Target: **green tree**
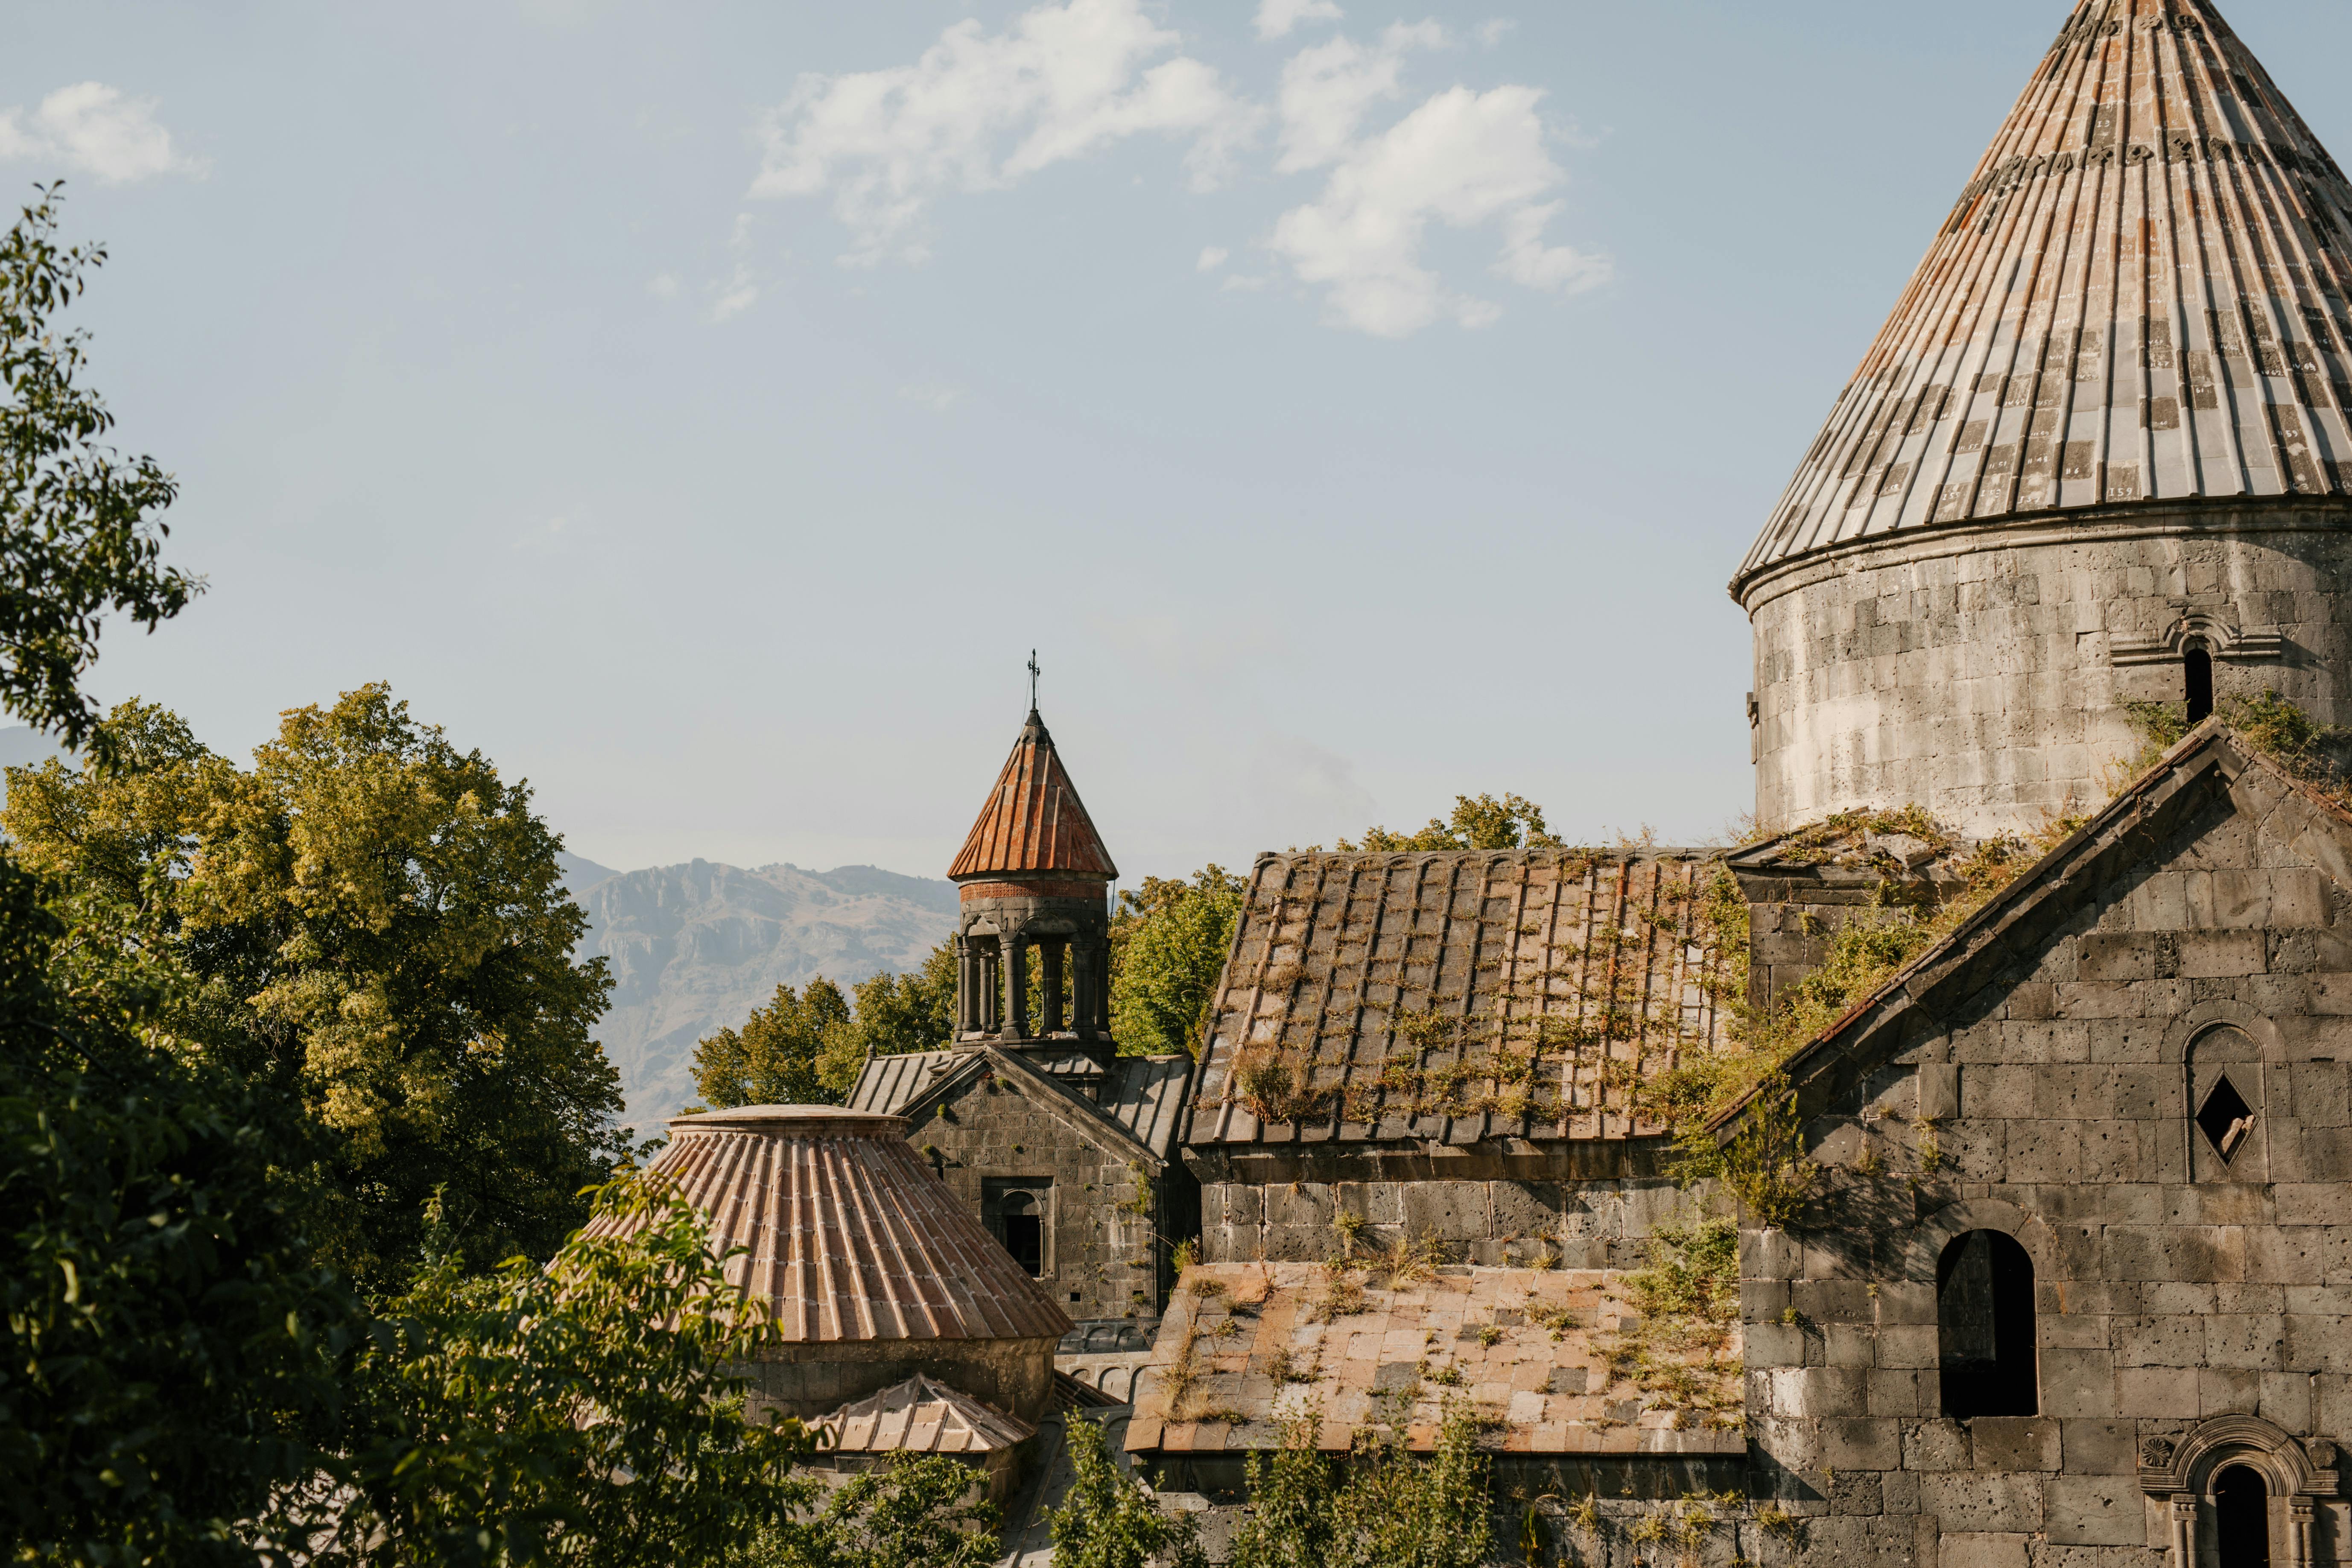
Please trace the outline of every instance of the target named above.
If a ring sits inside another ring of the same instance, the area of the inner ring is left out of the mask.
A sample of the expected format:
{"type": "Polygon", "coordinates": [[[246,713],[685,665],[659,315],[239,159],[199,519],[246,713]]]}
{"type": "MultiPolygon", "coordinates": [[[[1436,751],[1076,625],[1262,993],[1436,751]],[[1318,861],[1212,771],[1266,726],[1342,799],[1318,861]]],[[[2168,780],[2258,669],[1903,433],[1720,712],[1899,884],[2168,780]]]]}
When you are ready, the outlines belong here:
{"type": "Polygon", "coordinates": [[[1360,843],[1339,840],[1338,847],[1342,852],[1407,852],[1564,847],[1563,841],[1549,832],[1540,806],[1513,793],[1497,799],[1488,793],[1476,797],[1458,796],[1454,811],[1444,820],[1433,818],[1420,831],[1402,835],[1378,826],[1366,830],[1360,843]]]}
{"type": "Polygon", "coordinates": [[[1455,1401],[1444,1412],[1432,1453],[1425,1460],[1406,1452],[1398,1432],[1381,1433],[1362,1447],[1359,1468],[1333,1500],[1334,1550],[1325,1561],[1330,1568],[1476,1568],[1485,1562],[1492,1533],[1486,1461],[1476,1447],[1477,1422],[1465,1402],[1455,1401]]]}
{"type": "Polygon", "coordinates": [[[1270,1454],[1255,1450],[1248,1458],[1245,1476],[1252,1507],[1234,1531],[1228,1568],[1326,1568],[1335,1547],[1334,1482],[1330,1465],[1316,1447],[1321,1420],[1319,1409],[1311,1408],[1282,1425],[1279,1446],[1270,1454]]]}
{"type": "Polygon", "coordinates": [[[1111,1014],[1113,1032],[1123,1055],[1149,1055],[1186,1051],[1197,1054],[1208,1026],[1215,988],[1230,947],[1242,900],[1244,883],[1213,864],[1189,880],[1146,878],[1140,889],[1122,892],[1111,931],[1111,1014]]]}
{"type": "Polygon", "coordinates": [[[394,1287],[422,1260],[425,1206],[437,1197],[458,1253],[476,1268],[520,1251],[544,1258],[585,1213],[579,1192],[607,1175],[625,1149],[612,1124],[622,1104],[616,1075],[589,1035],[610,991],[603,959],[572,963],[586,919],[560,884],[557,837],[531,810],[528,784],[506,783],[480,752],[461,752],[376,684],[345,694],[333,707],[290,710],[249,773],[206,751],[171,713],[125,703],[105,721],[114,762],[15,771],[1,822],[28,863],[68,889],[65,903],[82,938],[185,971],[196,984],[169,1021],[194,1047],[252,1080],[295,1093],[331,1136],[318,1186],[330,1258],[372,1289],[394,1287]]]}
{"type": "Polygon", "coordinates": [[[1066,1420],[1066,1447],[1075,1474],[1062,1506],[1052,1515],[1053,1568],[1204,1568],[1207,1562],[1192,1519],[1161,1510],[1151,1489],[1131,1475],[1123,1474],[1108,1446],[1102,1424],[1073,1411],[1066,1420]]]}
{"type": "Polygon", "coordinates": [[[797,994],[791,986],[780,984],[767,1007],[754,1009],[741,1029],[724,1028],[698,1042],[691,1064],[698,1088],[707,1106],[723,1108],[754,1104],[838,1104],[855,1080],[863,1058],[849,1003],[836,984],[819,975],[797,994]]]}
{"type": "Polygon", "coordinates": [[[1003,1556],[997,1534],[1000,1512],[992,1503],[973,1500],[975,1472],[950,1457],[896,1455],[884,1466],[853,1477],[818,1502],[813,1484],[806,1483],[795,1515],[771,1526],[752,1551],[740,1560],[744,1568],[988,1568],[1003,1556]]]}
{"type": "Polygon", "coordinates": [[[101,441],[115,423],[100,397],[76,381],[86,362],[86,334],[58,331],[53,318],[82,294],[108,253],[100,246],[62,247],[57,235],[59,186],[50,185],[0,238],[0,706],[76,747],[93,740],[97,710],[78,682],[95,658],[101,618],[111,611],[152,630],[182,609],[202,584],[159,562],[166,527],[155,519],[176,497],[176,485],[150,458],[121,458],[101,441]]]}
{"type": "Polygon", "coordinates": [[[309,1128],[297,1105],[210,1062],[184,1058],[142,1036],[134,984],[118,984],[110,1001],[68,991],[47,973],[53,952],[71,939],[26,871],[0,857],[0,1542],[13,1560],[115,1564],[255,1561],[239,1542],[278,1489],[304,1478],[339,1409],[342,1360],[358,1330],[357,1301],[310,1258],[310,1245],[276,1167],[300,1156],[309,1128]]]}
{"type": "Polygon", "coordinates": [[[324,1559],[370,1565],[590,1563],[602,1568],[730,1563],[806,1494],[793,1486],[791,1463],[814,1445],[799,1423],[748,1423],[743,1416],[744,1366],[776,1332],[761,1305],[725,1279],[724,1259],[711,1254],[705,1219],[671,1187],[625,1177],[598,1190],[593,1225],[567,1242],[545,1268],[518,1258],[488,1277],[467,1277],[454,1257],[443,1259],[377,1322],[360,1361],[357,1392],[365,1416],[341,1479],[350,1490],[312,1523],[333,1542],[324,1559]]]}
{"type": "Polygon", "coordinates": [[[940,1049],[953,1041],[958,965],[951,937],[937,945],[915,970],[901,974],[878,973],[854,986],[856,1025],[861,1054],[886,1055],[940,1049]]]}

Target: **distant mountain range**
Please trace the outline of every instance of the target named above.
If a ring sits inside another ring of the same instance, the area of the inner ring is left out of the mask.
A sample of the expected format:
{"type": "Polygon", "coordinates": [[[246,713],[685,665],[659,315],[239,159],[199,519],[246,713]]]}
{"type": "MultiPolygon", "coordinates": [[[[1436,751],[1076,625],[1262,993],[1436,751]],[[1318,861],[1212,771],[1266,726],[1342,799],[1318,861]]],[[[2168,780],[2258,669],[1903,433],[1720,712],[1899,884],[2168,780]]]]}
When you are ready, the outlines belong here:
{"type": "Polygon", "coordinates": [[[606,956],[616,985],[597,1037],[622,1077],[631,1119],[648,1132],[696,1097],[688,1065],[697,1041],[722,1026],[740,1026],[753,1008],[766,1004],[780,983],[798,987],[821,973],[847,987],[877,973],[908,971],[953,930],[959,894],[952,884],[856,866],[818,873],[783,863],[749,870],[702,861],[620,874],[568,854],[563,857],[565,881],[592,921],[582,954],[606,956]]]}

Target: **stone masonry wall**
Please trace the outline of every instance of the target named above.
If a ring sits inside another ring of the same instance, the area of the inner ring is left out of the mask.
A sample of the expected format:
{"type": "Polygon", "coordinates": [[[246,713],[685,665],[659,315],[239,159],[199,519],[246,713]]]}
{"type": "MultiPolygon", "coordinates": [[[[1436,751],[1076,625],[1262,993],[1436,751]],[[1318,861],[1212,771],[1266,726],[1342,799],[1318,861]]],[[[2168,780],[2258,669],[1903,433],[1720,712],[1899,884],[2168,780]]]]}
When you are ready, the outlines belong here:
{"type": "Polygon", "coordinates": [[[2288,506],[2200,514],[2197,530],[2161,517],[2068,523],[2061,543],[2008,532],[2000,550],[1983,549],[1983,539],[1957,530],[1858,557],[1810,563],[1752,588],[1759,820],[1786,826],[1856,806],[1894,807],[1915,802],[1974,836],[2026,831],[2107,798],[2109,764],[2137,748],[2122,701],[2182,700],[2180,662],[2114,665],[2117,644],[2157,637],[2185,616],[2207,616],[2236,632],[2276,632],[2284,640],[2275,653],[2217,651],[2216,695],[2278,689],[2326,722],[2352,721],[2352,694],[2340,687],[2352,653],[2352,531],[2340,509],[2288,506]]]}
{"type": "Polygon", "coordinates": [[[1045,1286],[1075,1321],[1159,1316],[1163,1301],[1161,1237],[1191,1235],[1184,1214],[1188,1173],[1177,1168],[1157,1182],[1132,1166],[1131,1158],[1073,1126],[1071,1117],[1032,1100],[1034,1091],[1000,1078],[972,1084],[946,1104],[947,1116],[929,1116],[910,1126],[908,1139],[975,1215],[982,1213],[983,1182],[989,1178],[1051,1178],[1052,1196],[1045,1286]]]}
{"type": "MultiPolygon", "coordinates": [[[[2243,784],[2213,798],[2115,884],[2096,889],[2059,935],[1944,1014],[1913,1013],[1899,1056],[1856,1084],[1808,1130],[1830,1187],[1801,1226],[1742,1238],[1748,1402],[1759,1483],[1806,1517],[1802,1563],[2157,1568],[2170,1540],[2170,1510],[2143,1489],[2138,1468],[2216,1416],[2258,1417],[2317,1456],[2352,1429],[2352,898],[2315,865],[2260,831],[2243,784]],[[1942,1415],[1937,1267],[1947,1241],[1972,1229],[2011,1235],[2033,1263],[2040,1414],[1959,1421],[1942,1415]],[[2255,1111],[2255,1129],[2225,1165],[2191,1119],[2214,1074],[2226,1071],[2255,1111]]],[[[2310,1560],[2352,1563],[2352,1511],[2327,1498],[2311,1510],[2310,1560]]],[[[2286,1503],[2274,1497],[2272,1563],[2291,1563],[2286,1503]]],[[[2199,1563],[2212,1563],[2213,1508],[2195,1507],[2199,1563]]]]}
{"type": "Polygon", "coordinates": [[[1641,1267],[1645,1239],[1659,1222],[1691,1218],[1708,1200],[1661,1177],[1576,1183],[1515,1180],[1210,1181],[1202,1186],[1203,1261],[1315,1261],[1330,1257],[1341,1242],[1333,1222],[1341,1212],[1363,1217],[1359,1246],[1383,1248],[1397,1239],[1434,1237],[1456,1262],[1523,1267],[1540,1256],[1555,1256],[1567,1269],[1641,1267]]]}

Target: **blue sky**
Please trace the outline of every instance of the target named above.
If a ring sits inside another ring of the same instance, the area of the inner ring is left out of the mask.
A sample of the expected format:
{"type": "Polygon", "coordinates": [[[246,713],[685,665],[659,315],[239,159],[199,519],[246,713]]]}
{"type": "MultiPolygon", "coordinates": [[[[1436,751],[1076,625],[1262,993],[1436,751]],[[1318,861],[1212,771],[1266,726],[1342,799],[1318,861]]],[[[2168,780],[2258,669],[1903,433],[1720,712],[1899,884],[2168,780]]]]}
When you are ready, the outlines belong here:
{"type": "MultiPolygon", "coordinates": [[[[213,587],[164,632],[110,639],[95,688],[177,707],[217,749],[242,754],[290,707],[375,679],[523,777],[576,851],[621,868],[691,858],[943,870],[1020,724],[1034,645],[1049,724],[1123,868],[1164,874],[1442,812],[1456,792],[1517,790],[1575,837],[1652,825],[1670,841],[1712,835],[1748,804],[1747,628],[1723,584],[2067,9],[2047,3],[1371,6],[1356,0],[822,5],[498,0],[391,5],[79,4],[0,6],[0,179],[68,178],[68,230],[114,251],[79,320],[129,445],[183,479],[171,552],[213,587]]],[[[2352,57],[2352,7],[2279,0],[2231,16],[2326,142],[2352,156],[2352,115],[2330,63],[2352,57]]]]}

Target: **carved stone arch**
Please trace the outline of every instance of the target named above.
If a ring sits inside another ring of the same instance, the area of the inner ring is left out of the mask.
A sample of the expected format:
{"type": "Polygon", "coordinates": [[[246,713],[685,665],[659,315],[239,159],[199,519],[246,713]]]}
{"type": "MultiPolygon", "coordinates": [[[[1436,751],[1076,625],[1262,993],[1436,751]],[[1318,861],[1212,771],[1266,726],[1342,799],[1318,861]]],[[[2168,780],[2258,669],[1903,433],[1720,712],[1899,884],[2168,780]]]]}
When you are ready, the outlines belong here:
{"type": "Polygon", "coordinates": [[[2263,1048],[2264,1061],[2283,1065],[2289,1059],[2284,1037],[2268,1016],[2246,1004],[2231,999],[2215,999],[2198,1004],[2171,1020],[2159,1048],[2159,1060],[2172,1065],[2188,1061],[2195,1038],[2222,1026],[2231,1026],[2252,1037],[2263,1048]]]}
{"type": "Polygon", "coordinates": [[[2270,1180],[2271,1123],[2285,1103],[2284,1077],[2289,1054],[2283,1036],[2271,1018],[2245,1003],[2214,999],[2192,1007],[2168,1026],[2161,1051],[2163,1059],[2178,1066],[2187,1171],[2173,1177],[2195,1183],[2263,1182],[2270,1180]],[[2238,1115],[2251,1115],[2252,1122],[2234,1143],[2216,1131],[2232,1124],[2238,1115]],[[2225,1107],[2215,1102],[2225,1079],[2228,1083],[2227,1099],[2237,1102],[2225,1107]]]}
{"type": "Polygon", "coordinates": [[[1951,1203],[1921,1218],[1913,1227],[1903,1252],[1903,1278],[1906,1282],[1934,1284],[1943,1250],[1952,1239],[1968,1232],[1980,1230],[1999,1232],[2019,1242],[2032,1259],[2038,1282],[2056,1281],[2066,1278],[2056,1237],[2042,1217],[2000,1199],[1978,1199],[1951,1203]]]}
{"type": "Polygon", "coordinates": [[[2332,1498],[2338,1489],[2335,1445],[2318,1438],[2305,1444],[2274,1424],[2258,1416],[2240,1414],[2208,1418],[2176,1438],[2150,1437],[2141,1443],[2139,1481],[2146,1494],[2168,1504],[2171,1568],[2192,1568],[2207,1556],[2218,1501],[2217,1483],[2225,1470],[2242,1465],[2263,1478],[2268,1492],[2273,1548],[2284,1548],[2284,1568],[2308,1568],[2313,1561],[2312,1541],[2315,1499],[2332,1498]]]}
{"type": "Polygon", "coordinates": [[[2210,1500],[2215,1476],[2232,1463],[2246,1463],[2263,1474],[2277,1495],[2334,1496],[2337,1488],[2335,1445],[2318,1440],[2308,1446],[2273,1422],[2254,1415],[2234,1414],[2207,1418],[2177,1438],[2149,1438],[2142,1444],[2139,1476],[2144,1489],[2156,1496],[2189,1492],[2210,1500]]]}

